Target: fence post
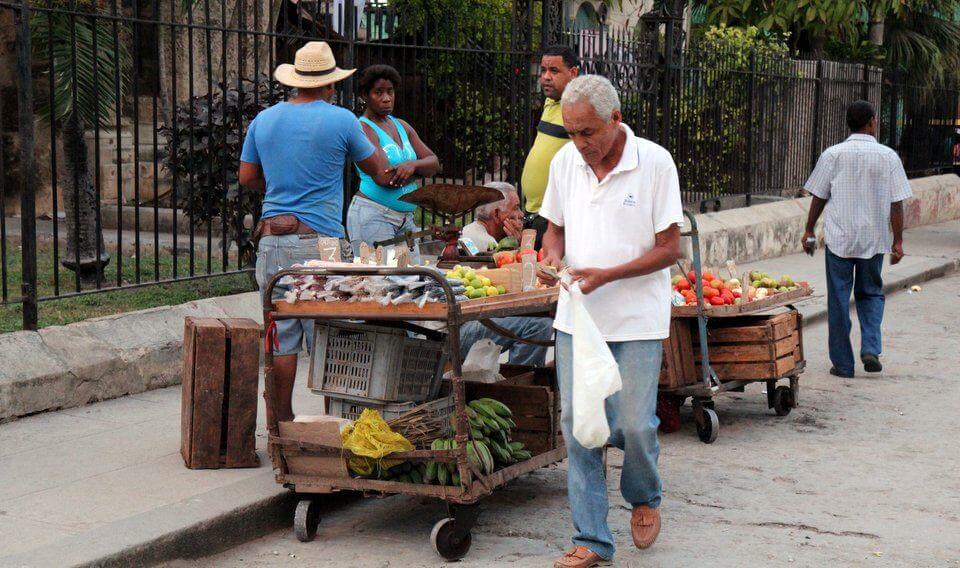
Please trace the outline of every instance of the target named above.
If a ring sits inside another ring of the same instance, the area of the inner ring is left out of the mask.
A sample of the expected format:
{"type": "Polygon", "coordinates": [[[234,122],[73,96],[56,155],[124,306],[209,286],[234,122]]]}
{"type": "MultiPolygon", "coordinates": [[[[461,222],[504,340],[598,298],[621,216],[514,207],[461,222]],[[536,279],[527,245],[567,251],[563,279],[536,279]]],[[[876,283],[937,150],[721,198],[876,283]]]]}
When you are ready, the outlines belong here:
{"type": "Polygon", "coordinates": [[[21,244],[22,252],[22,314],[23,330],[36,330],[38,317],[37,308],[37,267],[35,195],[34,125],[30,19],[28,0],[22,0],[18,15],[16,38],[20,151],[21,244]]]}
{"type": "Polygon", "coordinates": [[[750,206],[754,185],[754,174],[753,170],[750,166],[754,161],[754,136],[755,109],[754,104],[756,75],[757,71],[756,64],[756,49],[752,48],[750,53],[749,66],[748,101],[747,118],[747,145],[746,168],[747,181],[746,188],[746,205],[750,206]]]}
{"type": "MultiPolygon", "coordinates": [[[[354,68],[357,30],[356,11],[354,0],[344,0],[343,5],[343,27],[344,35],[347,41],[347,48],[345,51],[345,57],[344,68],[350,69],[354,68]]],[[[355,108],[354,91],[353,84],[355,79],[344,82],[344,97],[343,106],[349,109],[355,108]]]]}
{"type": "Polygon", "coordinates": [[[814,122],[812,152],[811,161],[811,172],[816,166],[820,152],[822,123],[821,116],[823,88],[822,84],[823,78],[823,60],[818,60],[815,83],[815,95],[813,115],[814,122]]]}

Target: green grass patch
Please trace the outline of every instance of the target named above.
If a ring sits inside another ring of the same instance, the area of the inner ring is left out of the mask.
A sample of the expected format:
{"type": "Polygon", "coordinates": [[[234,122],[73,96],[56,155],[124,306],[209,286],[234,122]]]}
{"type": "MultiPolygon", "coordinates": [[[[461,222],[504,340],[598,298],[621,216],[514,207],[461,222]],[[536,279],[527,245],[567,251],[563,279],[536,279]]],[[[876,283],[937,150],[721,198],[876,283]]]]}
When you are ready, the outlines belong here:
{"type": "MultiPolygon", "coordinates": [[[[68,324],[90,318],[168,305],[175,305],[195,300],[250,291],[257,289],[249,274],[221,274],[207,278],[139,287],[40,302],[38,312],[39,327],[68,324]]],[[[191,274],[189,256],[182,253],[178,256],[175,271],[173,253],[162,251],[156,257],[152,252],[141,255],[138,272],[136,259],[125,255],[120,263],[115,253],[111,254],[110,263],[105,270],[105,278],[100,284],[101,288],[109,288],[118,286],[118,266],[121,266],[119,282],[123,286],[187,277],[191,274]]],[[[45,246],[38,250],[38,288],[40,297],[77,292],[77,283],[73,272],[61,266],[59,270],[59,291],[55,283],[55,265],[52,246],[45,246]]],[[[7,249],[6,278],[8,298],[13,299],[21,296],[21,252],[18,246],[7,249]]],[[[22,307],[18,304],[0,305],[0,333],[22,329],[22,307]]],[[[205,255],[194,258],[193,276],[223,272],[222,257],[212,256],[209,270],[205,255]]],[[[96,283],[81,283],[80,291],[96,290],[96,283]]],[[[235,260],[230,259],[227,270],[232,271],[237,269],[235,260]]]]}

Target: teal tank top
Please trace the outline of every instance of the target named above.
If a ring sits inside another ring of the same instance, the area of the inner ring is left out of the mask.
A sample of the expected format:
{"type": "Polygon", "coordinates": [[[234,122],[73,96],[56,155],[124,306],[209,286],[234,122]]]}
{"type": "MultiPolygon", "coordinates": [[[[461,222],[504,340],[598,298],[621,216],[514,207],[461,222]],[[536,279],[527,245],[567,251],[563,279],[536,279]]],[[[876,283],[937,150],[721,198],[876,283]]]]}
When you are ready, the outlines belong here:
{"type": "MultiPolygon", "coordinates": [[[[402,201],[398,198],[417,189],[417,184],[412,182],[404,186],[397,188],[380,186],[367,174],[357,168],[360,179],[360,189],[365,196],[378,203],[399,212],[411,212],[417,209],[415,205],[402,201]]],[[[417,155],[402,124],[392,116],[388,116],[395,126],[399,134],[402,143],[402,147],[386,132],[365,116],[361,116],[359,120],[371,127],[378,137],[379,144],[386,156],[390,165],[395,166],[401,163],[416,159],[417,155]]]]}

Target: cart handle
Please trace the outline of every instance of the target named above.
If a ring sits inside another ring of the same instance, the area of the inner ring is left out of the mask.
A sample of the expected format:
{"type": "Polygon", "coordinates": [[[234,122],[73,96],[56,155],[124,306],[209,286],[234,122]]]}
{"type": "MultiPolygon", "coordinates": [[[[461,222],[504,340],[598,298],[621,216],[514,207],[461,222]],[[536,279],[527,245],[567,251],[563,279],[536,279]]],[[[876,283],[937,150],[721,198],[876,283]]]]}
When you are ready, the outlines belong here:
{"type": "Polygon", "coordinates": [[[689,230],[681,232],[681,236],[687,236],[691,238],[692,262],[692,269],[696,278],[692,284],[696,292],[697,302],[696,310],[697,312],[698,332],[700,340],[701,364],[701,378],[704,388],[710,389],[718,382],[716,375],[710,363],[707,341],[707,317],[704,310],[704,302],[702,278],[702,263],[699,239],[699,231],[695,216],[691,211],[684,209],[683,214],[689,222],[689,230]]]}

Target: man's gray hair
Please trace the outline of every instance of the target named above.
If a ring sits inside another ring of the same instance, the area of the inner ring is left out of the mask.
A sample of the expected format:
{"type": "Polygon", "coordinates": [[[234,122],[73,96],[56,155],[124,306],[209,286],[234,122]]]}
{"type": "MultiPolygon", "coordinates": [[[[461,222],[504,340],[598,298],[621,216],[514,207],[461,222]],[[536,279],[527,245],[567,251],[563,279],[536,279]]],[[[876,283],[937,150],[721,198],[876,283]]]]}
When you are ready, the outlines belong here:
{"type": "Polygon", "coordinates": [[[568,83],[561,97],[561,105],[568,105],[583,101],[589,103],[600,118],[608,122],[611,120],[613,112],[621,109],[620,99],[616,90],[609,80],[603,76],[586,74],[578,76],[568,83]]]}
{"type": "Polygon", "coordinates": [[[503,195],[503,199],[495,202],[482,205],[476,208],[475,213],[475,218],[479,220],[483,220],[488,218],[492,212],[502,207],[511,194],[517,194],[517,188],[510,183],[499,181],[492,181],[483,185],[486,187],[496,189],[503,195]]]}

